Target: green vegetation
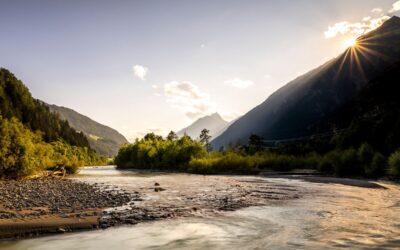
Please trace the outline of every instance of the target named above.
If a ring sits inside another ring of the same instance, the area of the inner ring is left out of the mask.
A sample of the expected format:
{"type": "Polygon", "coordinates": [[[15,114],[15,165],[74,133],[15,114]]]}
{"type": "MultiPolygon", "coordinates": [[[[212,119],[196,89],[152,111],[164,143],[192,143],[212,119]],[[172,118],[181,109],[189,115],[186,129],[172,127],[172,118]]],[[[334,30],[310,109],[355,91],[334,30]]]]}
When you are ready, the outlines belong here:
{"type": "Polygon", "coordinates": [[[95,165],[105,164],[105,159],[99,156],[87,148],[73,146],[61,141],[57,141],[49,143],[43,141],[41,132],[33,132],[27,128],[16,118],[4,119],[0,116],[0,145],[2,145],[0,149],[0,177],[16,178],[35,174],[40,171],[60,166],[64,166],[69,173],[75,172],[77,168],[86,164],[95,165]]]}
{"type": "MultiPolygon", "coordinates": [[[[288,171],[296,169],[313,169],[320,172],[341,177],[363,177],[376,178],[387,174],[400,176],[400,150],[393,154],[389,159],[390,168],[387,172],[388,162],[387,157],[373,149],[369,144],[365,143],[359,147],[343,149],[337,148],[330,149],[323,153],[318,153],[314,151],[310,153],[296,152],[296,147],[303,148],[298,143],[296,146],[286,145],[276,149],[263,149],[260,145],[260,137],[252,135],[247,146],[237,148],[219,152],[215,151],[208,153],[206,143],[194,140],[187,136],[178,139],[172,131],[166,139],[152,133],[147,135],[142,139],[121,148],[115,160],[115,164],[120,168],[130,168],[180,171],[203,174],[254,174],[263,170],[288,171]]],[[[312,144],[304,147],[310,149],[312,144]]],[[[315,145],[321,145],[320,141],[315,145]]]]}
{"type": "Polygon", "coordinates": [[[400,150],[398,150],[392,154],[389,158],[389,172],[393,175],[395,175],[400,176],[400,150]]]}
{"type": "Polygon", "coordinates": [[[164,139],[160,136],[155,135],[154,133],[150,133],[140,140],[136,140],[135,143],[123,146],[120,150],[114,161],[119,168],[132,168],[147,169],[180,170],[184,171],[192,158],[200,158],[206,156],[207,152],[201,143],[191,139],[189,136],[184,136],[178,140],[173,134],[166,139],[164,139]]]}
{"type": "Polygon", "coordinates": [[[29,91],[22,82],[6,69],[0,69],[0,178],[17,178],[31,175],[43,170],[59,167],[65,167],[66,170],[71,173],[76,171],[78,167],[85,165],[102,165],[106,163],[106,158],[98,156],[90,147],[86,136],[70,127],[67,121],[61,120],[57,114],[51,113],[46,105],[32,97],[29,91]]]}

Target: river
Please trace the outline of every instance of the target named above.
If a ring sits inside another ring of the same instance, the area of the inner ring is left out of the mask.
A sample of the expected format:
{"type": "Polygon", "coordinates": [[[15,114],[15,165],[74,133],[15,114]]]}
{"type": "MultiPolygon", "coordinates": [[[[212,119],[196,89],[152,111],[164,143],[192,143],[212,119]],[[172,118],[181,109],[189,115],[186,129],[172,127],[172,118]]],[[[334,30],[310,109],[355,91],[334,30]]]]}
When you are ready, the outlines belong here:
{"type": "Polygon", "coordinates": [[[164,206],[199,207],[193,215],[141,223],[136,225],[122,226],[99,230],[79,232],[4,242],[0,243],[0,248],[13,250],[82,249],[106,250],[113,249],[340,249],[344,248],[355,249],[400,249],[400,186],[387,183],[377,183],[386,188],[368,188],[328,183],[314,183],[291,179],[238,176],[210,176],[120,171],[108,166],[108,168],[86,168],[73,178],[82,181],[116,187],[129,191],[140,191],[143,195],[143,199],[138,205],[156,208],[164,206]],[[238,183],[263,183],[270,188],[287,190],[286,198],[232,211],[214,211],[195,199],[198,193],[213,195],[230,191],[238,183]],[[166,190],[162,192],[154,192],[153,184],[157,182],[166,190]],[[194,201],[189,205],[187,197],[194,201]]]}

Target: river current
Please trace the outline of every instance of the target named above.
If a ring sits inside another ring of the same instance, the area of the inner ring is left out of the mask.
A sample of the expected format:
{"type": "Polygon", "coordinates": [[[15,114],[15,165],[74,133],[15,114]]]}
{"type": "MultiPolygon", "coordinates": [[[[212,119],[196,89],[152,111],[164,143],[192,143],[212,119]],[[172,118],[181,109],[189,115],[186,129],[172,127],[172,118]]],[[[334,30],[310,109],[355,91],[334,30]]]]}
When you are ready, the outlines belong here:
{"type": "Polygon", "coordinates": [[[197,215],[140,223],[136,225],[122,226],[99,230],[48,236],[0,243],[0,249],[20,250],[75,249],[111,250],[124,249],[344,249],[400,249],[400,185],[385,183],[377,183],[386,188],[370,188],[328,183],[314,183],[291,179],[238,176],[223,176],[219,177],[181,174],[151,173],[119,171],[112,167],[105,168],[85,168],[74,179],[91,183],[101,183],[115,186],[128,191],[143,190],[145,194],[143,204],[149,206],[171,203],[185,205],[188,201],[180,197],[190,195],[200,189],[207,193],[220,192],[218,185],[231,180],[239,181],[256,180],[265,181],[277,187],[290,187],[296,190],[301,190],[301,195],[297,198],[260,206],[253,206],[233,211],[199,213],[197,215]],[[155,192],[150,188],[156,182],[166,189],[164,192],[155,192]]]}

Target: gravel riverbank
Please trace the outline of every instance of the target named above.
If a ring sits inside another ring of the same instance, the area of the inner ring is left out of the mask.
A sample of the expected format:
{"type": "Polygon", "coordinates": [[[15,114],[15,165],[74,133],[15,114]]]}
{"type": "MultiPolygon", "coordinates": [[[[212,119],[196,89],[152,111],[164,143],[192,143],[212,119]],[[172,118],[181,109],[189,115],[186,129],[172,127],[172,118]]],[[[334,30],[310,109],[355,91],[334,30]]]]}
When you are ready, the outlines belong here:
{"type": "Polygon", "coordinates": [[[131,201],[133,196],[118,189],[111,189],[101,188],[96,184],[89,184],[82,182],[67,179],[63,179],[43,178],[45,179],[23,180],[16,180],[0,181],[0,238],[21,237],[53,232],[62,232],[80,229],[97,228],[103,209],[111,207],[116,207],[121,206],[131,201]]]}
{"type": "Polygon", "coordinates": [[[305,190],[297,186],[283,185],[255,177],[206,176],[181,174],[175,175],[162,175],[150,177],[134,177],[128,174],[120,176],[97,176],[67,179],[55,179],[49,178],[30,180],[18,180],[0,181],[0,238],[10,238],[27,237],[51,233],[62,233],[71,231],[104,228],[118,225],[131,224],[168,218],[208,215],[222,211],[231,211],[250,206],[272,205],[299,198],[304,194],[305,190]]]}

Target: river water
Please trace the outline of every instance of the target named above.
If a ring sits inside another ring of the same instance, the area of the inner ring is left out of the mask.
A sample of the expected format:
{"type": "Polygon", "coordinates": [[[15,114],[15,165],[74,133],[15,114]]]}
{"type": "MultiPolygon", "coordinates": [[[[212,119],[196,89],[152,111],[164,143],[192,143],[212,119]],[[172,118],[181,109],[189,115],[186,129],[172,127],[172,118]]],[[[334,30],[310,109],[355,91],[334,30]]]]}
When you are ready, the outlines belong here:
{"type": "MultiPolygon", "coordinates": [[[[128,191],[138,191],[144,194],[141,206],[159,206],[169,204],[184,206],[188,201],[181,197],[194,196],[199,192],[212,194],[224,192],[225,183],[238,183],[242,181],[253,183],[258,182],[268,183],[269,187],[281,188],[287,190],[296,190],[296,196],[258,206],[253,206],[233,211],[220,211],[199,213],[183,217],[141,223],[129,226],[122,226],[101,230],[72,233],[6,242],[0,243],[0,249],[20,250],[35,249],[41,250],[54,249],[92,249],[96,250],[123,249],[344,249],[400,249],[400,186],[386,183],[378,183],[386,188],[368,188],[326,183],[314,183],[291,179],[236,176],[209,176],[178,174],[146,173],[120,171],[110,168],[88,168],[83,170],[74,178],[80,181],[101,183],[118,187],[128,191]],[[154,193],[152,185],[157,182],[167,191],[154,193]]],[[[200,208],[202,204],[194,202],[200,208]]]]}

